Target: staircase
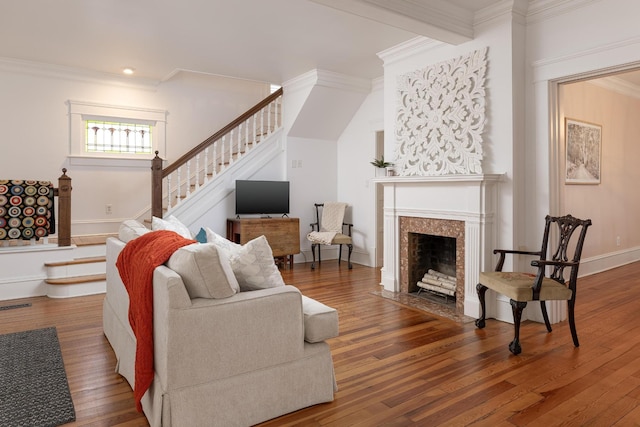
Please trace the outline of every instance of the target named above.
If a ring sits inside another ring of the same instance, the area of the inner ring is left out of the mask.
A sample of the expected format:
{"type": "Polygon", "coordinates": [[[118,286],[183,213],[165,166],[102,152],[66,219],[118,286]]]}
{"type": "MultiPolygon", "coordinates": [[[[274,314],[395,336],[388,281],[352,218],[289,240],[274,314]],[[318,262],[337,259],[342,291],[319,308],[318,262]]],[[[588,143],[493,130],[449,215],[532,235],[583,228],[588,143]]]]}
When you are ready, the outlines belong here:
{"type": "Polygon", "coordinates": [[[157,152],[152,164],[152,203],[151,212],[152,216],[160,217],[174,209],[197,192],[201,187],[214,184],[231,168],[257,148],[259,144],[282,128],[282,99],[283,91],[281,87],[272,94],[168,166],[163,167],[163,160],[159,157],[157,152]]]}
{"type": "Polygon", "coordinates": [[[64,298],[76,296],[104,293],[106,289],[106,259],[105,255],[106,249],[105,242],[108,235],[97,235],[72,238],[72,242],[76,247],[73,252],[73,258],[66,260],[45,262],[46,276],[45,282],[48,296],[52,298],[64,298]]]}

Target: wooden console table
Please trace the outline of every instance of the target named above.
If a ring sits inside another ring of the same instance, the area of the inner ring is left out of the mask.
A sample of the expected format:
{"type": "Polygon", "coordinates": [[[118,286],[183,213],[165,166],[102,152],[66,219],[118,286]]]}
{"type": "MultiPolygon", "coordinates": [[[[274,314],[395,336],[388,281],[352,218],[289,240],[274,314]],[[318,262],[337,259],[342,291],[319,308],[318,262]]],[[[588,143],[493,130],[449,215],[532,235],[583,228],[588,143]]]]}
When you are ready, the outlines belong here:
{"type": "Polygon", "coordinates": [[[265,236],[272,250],[274,258],[282,258],[289,263],[290,267],[293,266],[293,255],[300,253],[300,243],[299,218],[253,218],[231,219],[227,219],[227,239],[240,244],[244,244],[253,239],[262,235],[265,236]]]}

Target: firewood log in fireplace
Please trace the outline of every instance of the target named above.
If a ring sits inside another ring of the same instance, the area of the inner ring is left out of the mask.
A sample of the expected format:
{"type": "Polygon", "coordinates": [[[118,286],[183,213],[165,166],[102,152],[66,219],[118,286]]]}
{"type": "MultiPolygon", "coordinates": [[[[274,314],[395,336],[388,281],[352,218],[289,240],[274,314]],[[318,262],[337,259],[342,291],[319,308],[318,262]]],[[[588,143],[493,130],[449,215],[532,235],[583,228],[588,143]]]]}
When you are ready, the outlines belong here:
{"type": "Polygon", "coordinates": [[[426,272],[423,277],[416,285],[420,288],[444,295],[455,296],[456,290],[456,278],[431,269],[426,272]]]}

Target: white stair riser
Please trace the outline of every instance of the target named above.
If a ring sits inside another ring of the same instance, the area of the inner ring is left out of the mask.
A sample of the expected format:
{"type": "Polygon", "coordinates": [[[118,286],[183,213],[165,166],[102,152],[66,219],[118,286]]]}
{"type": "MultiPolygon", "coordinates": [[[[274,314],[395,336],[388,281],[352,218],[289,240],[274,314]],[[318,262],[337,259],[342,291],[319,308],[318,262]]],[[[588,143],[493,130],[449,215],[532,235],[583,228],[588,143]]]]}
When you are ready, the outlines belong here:
{"type": "Polygon", "coordinates": [[[70,285],[47,285],[47,296],[51,298],[67,298],[88,295],[106,293],[106,283],[105,279],[100,281],[82,283],[70,285]]]}
{"type": "Polygon", "coordinates": [[[72,277],[88,275],[103,274],[106,272],[106,261],[101,261],[99,262],[95,262],[57,266],[53,266],[47,267],[47,278],[51,279],[56,278],[72,277]]]}
{"type": "Polygon", "coordinates": [[[85,246],[79,246],[74,249],[74,255],[73,253],[75,259],[80,258],[88,258],[105,256],[106,252],[106,245],[87,245],[85,246]]]}

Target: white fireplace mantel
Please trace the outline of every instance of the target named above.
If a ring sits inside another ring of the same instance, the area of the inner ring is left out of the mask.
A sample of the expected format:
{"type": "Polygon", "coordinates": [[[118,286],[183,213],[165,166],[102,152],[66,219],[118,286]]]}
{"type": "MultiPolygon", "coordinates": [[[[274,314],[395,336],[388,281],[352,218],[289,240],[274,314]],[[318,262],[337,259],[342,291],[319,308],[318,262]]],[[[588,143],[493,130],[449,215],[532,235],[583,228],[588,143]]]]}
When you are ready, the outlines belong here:
{"type": "MultiPolygon", "coordinates": [[[[383,187],[384,201],[384,249],[382,273],[382,284],[387,291],[400,292],[400,251],[399,218],[403,216],[464,221],[465,225],[465,289],[464,314],[473,317],[479,317],[479,304],[475,288],[478,281],[480,271],[490,269],[491,255],[495,240],[495,228],[498,198],[498,184],[503,178],[505,174],[475,174],[471,175],[410,176],[396,176],[375,178],[373,182],[383,187]]],[[[493,302],[487,301],[488,309],[493,302]]]]}

